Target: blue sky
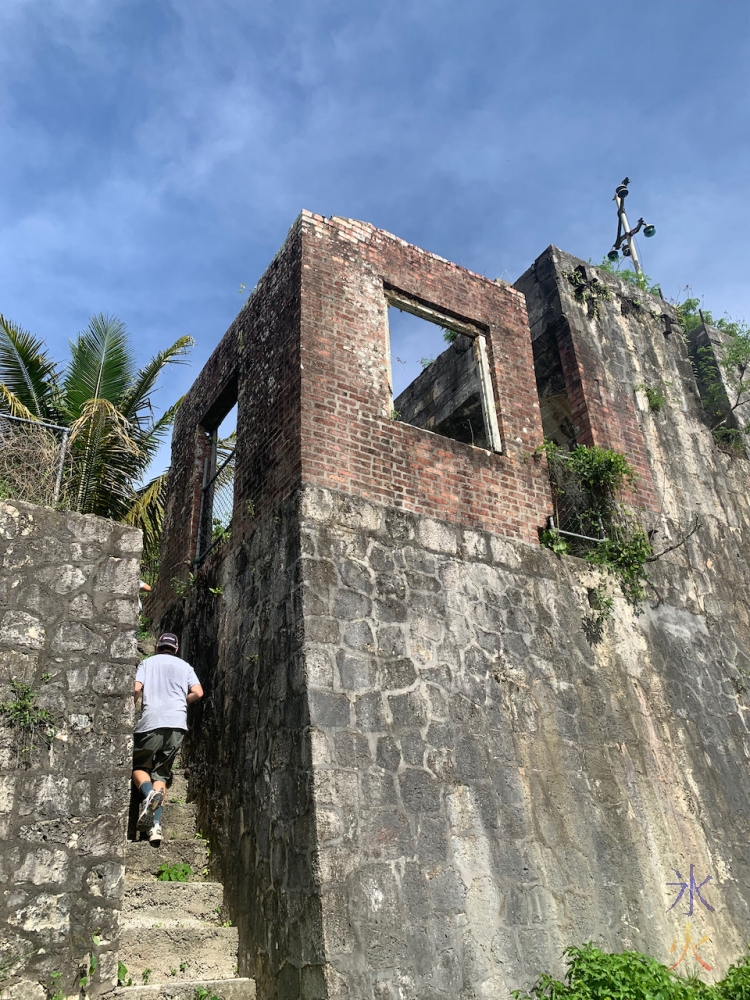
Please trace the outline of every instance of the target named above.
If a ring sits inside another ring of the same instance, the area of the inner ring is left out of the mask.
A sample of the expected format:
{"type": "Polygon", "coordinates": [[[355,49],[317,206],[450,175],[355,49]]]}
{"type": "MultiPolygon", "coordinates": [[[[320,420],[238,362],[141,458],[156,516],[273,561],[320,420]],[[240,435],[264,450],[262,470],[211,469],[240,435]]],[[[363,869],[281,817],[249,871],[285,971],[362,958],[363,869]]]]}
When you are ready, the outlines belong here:
{"type": "Polygon", "coordinates": [[[551,242],[584,258],[601,259],[615,236],[613,188],[627,174],[631,177],[630,219],[643,215],[658,226],[656,239],[640,242],[646,271],[673,297],[689,284],[712,311],[750,319],[747,266],[750,5],[744,0],[637,0],[628,4],[559,4],[550,0],[310,2],[215,0],[0,0],[0,311],[47,341],[58,358],[92,313],[113,312],[128,324],[141,360],[184,333],[197,338],[190,368],[175,369],[158,399],[164,405],[186,389],[241,305],[240,282],[252,289],[301,209],[363,219],[479,272],[513,281],[551,242]]]}

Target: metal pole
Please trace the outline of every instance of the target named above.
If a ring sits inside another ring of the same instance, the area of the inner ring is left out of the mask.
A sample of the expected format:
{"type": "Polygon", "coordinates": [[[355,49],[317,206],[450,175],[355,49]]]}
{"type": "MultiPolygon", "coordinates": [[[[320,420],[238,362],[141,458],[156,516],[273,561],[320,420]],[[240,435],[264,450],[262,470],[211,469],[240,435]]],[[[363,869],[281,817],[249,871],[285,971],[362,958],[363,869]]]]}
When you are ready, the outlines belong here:
{"type": "Polygon", "coordinates": [[[57,471],[53,502],[53,508],[57,503],[60,495],[64,463],[68,440],[70,432],[69,428],[64,428],[61,441],[61,448],[59,465],[57,471]]]}
{"type": "Polygon", "coordinates": [[[615,200],[617,208],[618,217],[625,233],[636,274],[642,274],[642,269],[638,257],[634,242],[630,234],[630,229],[624,206],[624,199],[615,193],[615,200]]]}

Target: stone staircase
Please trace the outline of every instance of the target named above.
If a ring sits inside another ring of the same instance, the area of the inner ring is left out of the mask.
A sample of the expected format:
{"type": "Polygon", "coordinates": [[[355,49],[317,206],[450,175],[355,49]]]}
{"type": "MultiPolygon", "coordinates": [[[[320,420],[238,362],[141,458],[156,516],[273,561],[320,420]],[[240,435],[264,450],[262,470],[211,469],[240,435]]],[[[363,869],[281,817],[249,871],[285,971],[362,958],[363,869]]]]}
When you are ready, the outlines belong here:
{"type": "Polygon", "coordinates": [[[256,996],[254,980],[237,977],[238,932],[236,928],[224,925],[222,914],[223,886],[209,879],[207,842],[196,837],[195,807],[187,803],[187,787],[184,771],[175,769],[171,786],[167,792],[162,822],[164,837],[159,847],[152,846],[148,840],[128,841],[120,960],[126,967],[134,985],[116,988],[115,995],[122,1000],[210,1000],[213,996],[225,1000],[251,1000],[256,996]],[[188,863],[193,873],[187,882],[162,882],[156,878],[160,864],[188,863]]]}

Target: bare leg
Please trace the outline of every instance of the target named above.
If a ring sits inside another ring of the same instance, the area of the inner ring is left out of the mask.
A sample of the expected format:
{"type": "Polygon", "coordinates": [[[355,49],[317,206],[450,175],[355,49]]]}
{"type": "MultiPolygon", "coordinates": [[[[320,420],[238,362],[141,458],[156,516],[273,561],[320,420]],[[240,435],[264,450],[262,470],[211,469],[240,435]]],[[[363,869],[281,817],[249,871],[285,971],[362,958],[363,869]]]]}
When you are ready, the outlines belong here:
{"type": "MultiPolygon", "coordinates": [[[[137,769],[132,772],[132,779],[135,786],[139,791],[141,785],[146,781],[151,782],[151,775],[145,771],[137,769]]],[[[156,792],[160,790],[166,794],[166,783],[158,779],[153,782],[153,787],[156,792]]]]}

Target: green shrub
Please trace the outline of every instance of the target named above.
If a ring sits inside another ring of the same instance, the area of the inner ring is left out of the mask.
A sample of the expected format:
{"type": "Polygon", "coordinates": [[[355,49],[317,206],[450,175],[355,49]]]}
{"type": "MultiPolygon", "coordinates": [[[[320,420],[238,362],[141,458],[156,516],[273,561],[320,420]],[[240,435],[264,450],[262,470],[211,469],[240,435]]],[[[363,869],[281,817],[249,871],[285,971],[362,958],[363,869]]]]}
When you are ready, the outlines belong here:
{"type": "Polygon", "coordinates": [[[709,985],[696,978],[683,978],[651,957],[636,952],[606,953],[590,944],[580,947],[571,947],[565,950],[568,967],[563,983],[545,973],[529,991],[517,990],[512,993],[515,1000],[750,1000],[750,953],[729,969],[724,979],[715,985],[709,985]]]}
{"type": "MultiPolygon", "coordinates": [[[[590,563],[607,571],[616,578],[627,601],[635,608],[644,597],[647,578],[644,566],[651,554],[650,539],[635,516],[619,499],[625,491],[633,489],[637,477],[633,468],[623,455],[613,450],[595,446],[578,446],[567,453],[553,442],[546,441],[544,447],[548,460],[556,513],[556,527],[546,529],[540,536],[540,542],[560,555],[568,553],[584,556],[590,563]],[[591,542],[570,538],[560,534],[561,529],[602,541],[591,542]]],[[[592,637],[601,636],[602,625],[612,614],[612,604],[601,592],[600,608],[592,605],[595,615],[587,617],[584,627],[589,629],[592,637]]]]}
{"type": "Polygon", "coordinates": [[[193,875],[193,871],[190,865],[185,862],[179,862],[172,865],[165,863],[161,864],[158,870],[157,879],[161,881],[174,882],[187,882],[189,878],[193,875]]]}

